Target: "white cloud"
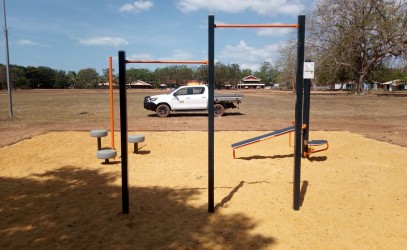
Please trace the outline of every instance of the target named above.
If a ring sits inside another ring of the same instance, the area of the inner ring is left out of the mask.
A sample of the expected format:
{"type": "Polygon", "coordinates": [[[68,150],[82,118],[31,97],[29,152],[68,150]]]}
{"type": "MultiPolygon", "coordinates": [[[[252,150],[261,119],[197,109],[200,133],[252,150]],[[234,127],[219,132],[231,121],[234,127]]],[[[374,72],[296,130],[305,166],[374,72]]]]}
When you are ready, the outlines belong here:
{"type": "Polygon", "coordinates": [[[164,57],[159,59],[162,60],[193,60],[197,58],[193,58],[193,54],[187,51],[179,50],[175,50],[169,57],[164,57]]]}
{"type": "MultiPolygon", "coordinates": [[[[297,30],[296,29],[288,28],[262,28],[257,31],[257,35],[260,36],[265,36],[265,37],[269,36],[274,37],[278,37],[285,36],[293,32],[293,30],[297,30]]],[[[273,23],[276,24],[281,24],[279,23],[273,23]]]]}
{"type": "Polygon", "coordinates": [[[119,11],[124,12],[130,12],[134,10],[135,8],[133,4],[126,4],[122,6],[119,8],[119,11]]]}
{"type": "Polygon", "coordinates": [[[155,59],[154,56],[148,53],[134,53],[136,54],[132,54],[127,57],[131,60],[151,60],[155,59]]]}
{"type": "Polygon", "coordinates": [[[219,57],[221,62],[226,63],[237,63],[243,68],[248,68],[252,70],[259,70],[260,66],[264,61],[273,62],[276,56],[278,48],[278,45],[276,44],[267,45],[261,48],[257,48],[249,46],[243,40],[237,45],[226,45],[226,47],[222,49],[219,57]]]}
{"type": "Polygon", "coordinates": [[[123,5],[119,9],[119,11],[124,12],[136,12],[136,13],[147,10],[154,6],[153,2],[151,1],[137,0],[132,3],[123,5]]]}
{"type": "Polygon", "coordinates": [[[21,39],[17,41],[16,40],[16,44],[20,46],[29,46],[46,47],[50,47],[49,45],[43,44],[38,43],[28,39],[21,39]]]}
{"type": "Polygon", "coordinates": [[[181,11],[186,12],[191,12],[196,11],[201,9],[205,9],[211,11],[215,11],[217,10],[231,13],[235,13],[242,12],[246,10],[251,10],[259,14],[264,15],[274,15],[279,13],[284,14],[292,15],[296,15],[303,11],[305,8],[304,4],[297,0],[177,0],[177,6],[181,11]]]}
{"type": "Polygon", "coordinates": [[[87,45],[106,46],[116,46],[127,45],[128,43],[125,39],[116,37],[101,37],[97,36],[97,37],[84,38],[80,38],[79,41],[82,44],[87,45]]]}
{"type": "Polygon", "coordinates": [[[137,53],[129,55],[128,58],[131,60],[194,60],[198,59],[193,57],[195,56],[191,53],[187,51],[179,50],[174,50],[171,55],[164,57],[158,57],[153,55],[149,53],[137,53]]]}
{"type": "Polygon", "coordinates": [[[30,40],[26,39],[20,39],[22,40],[18,40],[17,43],[18,45],[23,46],[39,46],[39,44],[30,40]]]}

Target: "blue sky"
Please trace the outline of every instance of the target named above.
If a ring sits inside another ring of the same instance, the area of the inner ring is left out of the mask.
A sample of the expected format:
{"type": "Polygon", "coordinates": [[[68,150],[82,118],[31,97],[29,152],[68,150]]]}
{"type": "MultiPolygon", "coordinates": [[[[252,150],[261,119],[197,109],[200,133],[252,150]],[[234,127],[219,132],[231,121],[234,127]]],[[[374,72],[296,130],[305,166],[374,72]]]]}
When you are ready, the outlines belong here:
{"type": "MultiPolygon", "coordinates": [[[[6,0],[7,22],[9,37],[10,63],[25,66],[46,66],[56,69],[77,71],[86,68],[95,68],[100,74],[108,65],[108,56],[114,56],[114,68],[117,68],[117,54],[120,49],[126,51],[127,58],[137,60],[157,59],[188,60],[207,60],[207,26],[208,14],[215,14],[215,23],[242,23],[246,24],[261,23],[297,23],[297,16],[309,12],[313,6],[313,0],[75,0],[6,0]]],[[[237,62],[243,68],[256,70],[263,61],[275,62],[277,48],[288,39],[291,29],[215,29],[215,60],[228,64],[237,62]]],[[[0,48],[0,62],[5,64],[5,50],[0,48]]],[[[139,65],[135,67],[145,67],[153,69],[164,65],[139,65]]]]}

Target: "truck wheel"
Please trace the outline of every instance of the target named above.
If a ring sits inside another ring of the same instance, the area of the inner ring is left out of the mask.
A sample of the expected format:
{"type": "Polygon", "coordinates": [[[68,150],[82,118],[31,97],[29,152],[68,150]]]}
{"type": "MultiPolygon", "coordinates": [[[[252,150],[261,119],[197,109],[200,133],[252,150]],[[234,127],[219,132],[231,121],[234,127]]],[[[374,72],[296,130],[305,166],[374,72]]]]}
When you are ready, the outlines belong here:
{"type": "Polygon", "coordinates": [[[157,106],[156,110],[156,114],[160,117],[168,117],[170,113],[170,107],[166,104],[161,104],[157,106]]]}
{"type": "Polygon", "coordinates": [[[214,115],[218,117],[223,116],[225,111],[224,106],[221,104],[215,104],[214,107],[214,115]]]}

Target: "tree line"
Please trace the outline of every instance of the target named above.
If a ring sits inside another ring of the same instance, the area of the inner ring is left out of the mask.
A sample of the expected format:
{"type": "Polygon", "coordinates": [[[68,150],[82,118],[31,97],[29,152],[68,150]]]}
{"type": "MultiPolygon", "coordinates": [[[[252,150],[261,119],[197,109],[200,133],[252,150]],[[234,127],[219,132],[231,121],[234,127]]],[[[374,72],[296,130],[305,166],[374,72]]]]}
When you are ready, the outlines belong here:
{"type": "MultiPolygon", "coordinates": [[[[82,69],[77,72],[73,71],[56,70],[49,67],[43,66],[36,67],[30,66],[26,67],[15,65],[10,65],[10,80],[13,89],[64,89],[69,88],[82,89],[97,88],[99,83],[109,83],[109,69],[103,69],[100,75],[96,69],[90,68],[82,69]]],[[[140,80],[150,83],[157,87],[161,84],[165,84],[169,86],[177,86],[186,84],[188,80],[196,80],[201,81],[206,84],[208,81],[208,66],[204,65],[197,67],[191,67],[183,65],[175,65],[153,70],[145,68],[130,68],[126,70],[126,83],[130,83],[135,81],[140,80]]],[[[261,79],[264,83],[269,84],[278,80],[279,71],[268,62],[263,62],[259,71],[253,72],[249,69],[241,69],[238,64],[231,64],[227,65],[220,62],[215,63],[215,72],[216,76],[215,85],[219,88],[227,84],[233,85],[237,85],[242,78],[252,74],[261,79]]],[[[0,64],[0,89],[6,89],[7,87],[5,66],[0,64]]],[[[118,75],[113,72],[113,77],[114,83],[118,84],[118,75]]]]}

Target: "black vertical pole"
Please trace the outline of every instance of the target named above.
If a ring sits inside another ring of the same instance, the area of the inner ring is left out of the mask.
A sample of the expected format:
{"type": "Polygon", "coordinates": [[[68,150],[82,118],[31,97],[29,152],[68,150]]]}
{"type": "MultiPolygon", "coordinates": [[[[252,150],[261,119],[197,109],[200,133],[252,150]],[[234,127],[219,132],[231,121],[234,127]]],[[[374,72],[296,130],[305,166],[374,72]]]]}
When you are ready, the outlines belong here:
{"type": "Polygon", "coordinates": [[[215,40],[214,33],[215,26],[214,21],[214,16],[209,14],[208,19],[208,87],[209,91],[208,96],[208,212],[214,213],[214,76],[214,38],[215,40]]]}
{"type": "Polygon", "coordinates": [[[310,111],[310,95],[311,83],[311,79],[304,79],[304,91],[303,110],[303,122],[306,126],[303,130],[303,134],[302,145],[303,147],[302,156],[305,157],[305,152],[308,150],[306,144],[305,146],[304,141],[307,141],[309,138],[309,133],[310,127],[309,123],[310,111]]]}
{"type": "Polygon", "coordinates": [[[304,63],[305,29],[305,16],[301,14],[298,18],[298,25],[299,23],[298,32],[297,57],[296,80],[296,92],[295,115],[295,135],[294,158],[293,199],[293,210],[299,210],[300,206],[300,193],[301,171],[301,164],[302,142],[302,123],[303,93],[303,73],[304,63]]]}
{"type": "Polygon", "coordinates": [[[119,51],[118,55],[119,63],[119,76],[120,98],[120,117],[121,139],[121,147],[122,179],[122,214],[129,214],[129,200],[128,177],[128,157],[127,150],[128,152],[127,129],[127,106],[126,83],[126,57],[124,51],[119,51]]]}

